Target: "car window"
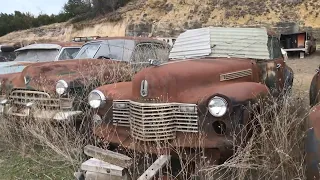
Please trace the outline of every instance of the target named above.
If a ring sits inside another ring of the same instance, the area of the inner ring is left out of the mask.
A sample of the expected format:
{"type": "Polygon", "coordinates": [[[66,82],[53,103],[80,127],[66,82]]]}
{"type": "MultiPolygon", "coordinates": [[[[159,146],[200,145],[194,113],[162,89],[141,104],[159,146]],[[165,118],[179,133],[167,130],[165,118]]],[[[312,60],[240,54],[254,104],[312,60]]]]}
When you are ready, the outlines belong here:
{"type": "Polygon", "coordinates": [[[59,57],[58,56],[58,60],[74,59],[78,53],[80,49],[81,48],[64,48],[61,53],[59,57]]]}
{"type": "Polygon", "coordinates": [[[90,43],[85,45],[78,51],[80,52],[76,55],[75,59],[87,59],[94,58],[94,57],[98,50],[100,46],[100,43],[90,43]]]}
{"type": "Polygon", "coordinates": [[[59,50],[57,49],[45,49],[47,50],[39,49],[34,49],[30,50],[24,50],[17,53],[17,56],[15,60],[13,61],[26,61],[37,62],[54,61],[57,55],[59,54],[59,50]]]}
{"type": "Polygon", "coordinates": [[[134,41],[132,40],[128,40],[121,39],[117,40],[107,40],[102,43],[100,48],[95,56],[95,58],[109,58],[115,60],[125,61],[129,61],[134,48],[134,41]]]}
{"type": "Polygon", "coordinates": [[[133,62],[146,62],[150,59],[154,59],[158,60],[162,62],[166,62],[168,60],[169,52],[169,48],[161,44],[157,43],[141,43],[136,46],[132,59],[133,62]]]}

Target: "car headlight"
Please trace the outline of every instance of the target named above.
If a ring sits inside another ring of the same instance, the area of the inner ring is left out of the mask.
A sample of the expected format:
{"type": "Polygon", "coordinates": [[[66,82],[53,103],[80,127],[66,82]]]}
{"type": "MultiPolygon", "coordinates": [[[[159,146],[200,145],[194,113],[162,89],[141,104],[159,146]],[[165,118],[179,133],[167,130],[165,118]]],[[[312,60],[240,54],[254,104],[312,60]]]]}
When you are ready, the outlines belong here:
{"type": "Polygon", "coordinates": [[[101,106],[105,103],[106,99],[105,95],[100,91],[98,90],[94,90],[90,92],[88,98],[89,105],[93,108],[97,108],[101,106]]]}
{"type": "Polygon", "coordinates": [[[67,82],[63,80],[59,80],[56,85],[56,90],[57,94],[62,95],[66,93],[68,88],[68,86],[67,82]]]}
{"type": "Polygon", "coordinates": [[[209,111],[213,116],[218,117],[222,117],[226,113],[228,108],[228,104],[226,100],[225,99],[221,97],[216,96],[214,97],[209,101],[208,106],[209,111]]]}

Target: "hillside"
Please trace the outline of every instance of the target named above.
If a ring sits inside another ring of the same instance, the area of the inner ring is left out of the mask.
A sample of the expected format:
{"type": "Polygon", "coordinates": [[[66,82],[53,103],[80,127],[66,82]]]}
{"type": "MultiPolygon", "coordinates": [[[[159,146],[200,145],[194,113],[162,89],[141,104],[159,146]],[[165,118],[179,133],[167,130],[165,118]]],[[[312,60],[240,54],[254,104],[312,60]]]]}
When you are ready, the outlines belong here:
{"type": "Polygon", "coordinates": [[[88,36],[92,35],[107,36],[141,35],[152,36],[175,36],[185,29],[191,28],[195,28],[212,25],[219,26],[259,26],[261,25],[270,27],[287,26],[286,24],[280,25],[284,22],[294,22],[294,25],[291,24],[292,28],[296,27],[294,26],[320,28],[320,1],[316,0],[201,0],[134,0],[117,11],[105,17],[96,18],[96,19],[73,24],[67,22],[40,27],[8,34],[0,38],[1,43],[28,41],[54,40],[66,41],[75,36],[88,36]]]}

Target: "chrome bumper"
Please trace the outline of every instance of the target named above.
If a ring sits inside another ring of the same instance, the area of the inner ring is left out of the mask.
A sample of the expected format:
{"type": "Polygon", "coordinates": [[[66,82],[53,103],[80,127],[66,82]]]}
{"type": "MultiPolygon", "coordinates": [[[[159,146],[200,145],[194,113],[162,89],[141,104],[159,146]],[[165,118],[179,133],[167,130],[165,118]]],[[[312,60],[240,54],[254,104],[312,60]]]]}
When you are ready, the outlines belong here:
{"type": "Polygon", "coordinates": [[[21,118],[31,118],[45,120],[64,121],[69,121],[78,116],[82,114],[82,111],[62,110],[61,111],[57,110],[45,110],[33,109],[29,107],[21,108],[20,107],[19,111],[15,111],[18,110],[14,107],[11,107],[4,111],[4,115],[9,116],[15,116],[21,118]]]}
{"type": "Polygon", "coordinates": [[[77,116],[81,115],[83,111],[76,111],[67,109],[63,110],[50,110],[38,109],[32,106],[34,104],[30,103],[27,103],[18,107],[19,106],[12,105],[9,101],[4,98],[1,99],[1,96],[0,99],[0,115],[9,116],[13,116],[21,118],[28,118],[43,119],[59,121],[68,121],[72,119],[77,116]]]}
{"type": "Polygon", "coordinates": [[[5,100],[5,104],[0,102],[0,113],[6,116],[12,116],[22,118],[30,118],[52,120],[61,121],[65,121],[73,119],[74,117],[82,114],[82,111],[76,111],[72,110],[73,104],[73,99],[67,98],[52,98],[49,93],[39,91],[23,89],[17,89],[12,91],[8,97],[4,96],[0,96],[0,101],[1,98],[5,100]]]}

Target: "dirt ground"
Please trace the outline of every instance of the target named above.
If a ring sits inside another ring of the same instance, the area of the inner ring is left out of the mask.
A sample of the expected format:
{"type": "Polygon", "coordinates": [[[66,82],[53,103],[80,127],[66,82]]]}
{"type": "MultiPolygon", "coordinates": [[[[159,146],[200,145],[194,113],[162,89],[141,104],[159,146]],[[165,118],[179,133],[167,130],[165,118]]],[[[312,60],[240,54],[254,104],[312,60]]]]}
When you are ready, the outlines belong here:
{"type": "Polygon", "coordinates": [[[320,50],[318,50],[318,51],[308,56],[305,56],[305,58],[301,59],[298,57],[293,55],[289,56],[289,60],[287,61],[287,65],[293,69],[294,73],[294,83],[293,88],[295,93],[300,93],[307,96],[309,95],[309,89],[311,82],[312,79],[316,72],[315,70],[319,67],[320,63],[320,50]]]}

